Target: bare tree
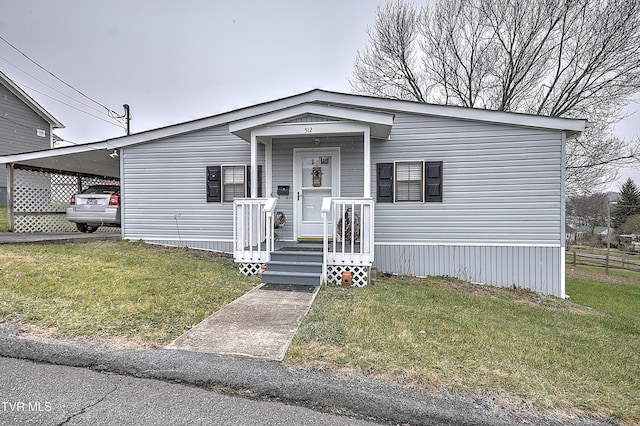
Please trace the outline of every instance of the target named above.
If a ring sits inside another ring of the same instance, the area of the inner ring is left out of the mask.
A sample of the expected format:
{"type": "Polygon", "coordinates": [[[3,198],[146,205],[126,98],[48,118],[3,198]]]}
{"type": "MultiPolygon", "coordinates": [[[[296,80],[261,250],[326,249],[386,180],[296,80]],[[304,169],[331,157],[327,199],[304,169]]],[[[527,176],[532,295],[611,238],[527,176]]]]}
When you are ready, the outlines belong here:
{"type": "Polygon", "coordinates": [[[418,32],[419,13],[414,5],[397,0],[378,9],[376,22],[373,28],[368,30],[369,40],[376,40],[362,52],[358,52],[355,64],[354,75],[360,76],[352,82],[358,92],[398,99],[412,99],[422,102],[427,102],[419,80],[424,74],[418,65],[416,49],[416,40],[418,32]]]}
{"type": "Polygon", "coordinates": [[[422,96],[430,95],[431,100],[439,103],[460,105],[468,107],[486,107],[485,88],[493,83],[491,74],[493,69],[491,62],[497,53],[494,45],[495,35],[487,31],[487,17],[477,8],[468,8],[464,0],[453,0],[449,2],[443,2],[431,8],[426,8],[422,11],[420,30],[420,51],[424,53],[423,61],[425,70],[430,80],[429,92],[422,96]]]}
{"type": "Polygon", "coordinates": [[[633,215],[628,218],[620,228],[620,234],[633,234],[640,235],[640,215],[633,215]]]}
{"type": "Polygon", "coordinates": [[[607,226],[608,218],[608,198],[606,194],[598,193],[587,196],[574,196],[570,197],[567,206],[567,215],[575,219],[581,225],[588,226],[592,235],[594,234],[596,226],[607,226]]]}
{"type": "Polygon", "coordinates": [[[633,141],[627,141],[614,135],[610,125],[599,123],[594,123],[581,136],[568,141],[566,149],[566,163],[567,193],[588,195],[599,190],[603,183],[614,181],[617,177],[617,170],[614,166],[636,163],[639,156],[639,147],[637,139],[633,141]]]}
{"type": "Polygon", "coordinates": [[[402,99],[563,117],[584,118],[595,124],[579,138],[570,141],[567,148],[567,174],[569,191],[613,179],[612,166],[639,160],[638,140],[631,143],[612,136],[611,126],[621,118],[622,109],[640,89],[640,0],[437,0],[421,9],[401,0],[395,0],[378,9],[375,25],[369,32],[369,46],[357,55],[351,82],[354,92],[402,99]]]}

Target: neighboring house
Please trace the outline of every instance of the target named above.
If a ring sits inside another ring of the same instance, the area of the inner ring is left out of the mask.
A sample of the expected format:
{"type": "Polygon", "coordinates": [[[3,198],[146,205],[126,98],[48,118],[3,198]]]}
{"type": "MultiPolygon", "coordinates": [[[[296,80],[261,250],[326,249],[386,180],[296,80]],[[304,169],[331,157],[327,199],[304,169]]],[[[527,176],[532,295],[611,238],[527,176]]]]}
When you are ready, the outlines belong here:
{"type": "Polygon", "coordinates": [[[570,225],[569,224],[565,224],[565,237],[567,244],[572,244],[576,243],[577,239],[577,230],[570,225]]]}
{"type": "MultiPolygon", "coordinates": [[[[565,141],[585,130],[585,121],[418,103],[313,90],[305,93],[198,120],[97,143],[45,152],[0,158],[0,162],[55,168],[71,163],[74,156],[100,155],[103,162],[111,151],[119,150],[119,171],[122,188],[122,236],[126,239],[232,253],[245,272],[258,272],[262,264],[270,262],[272,249],[289,241],[324,241],[323,276],[330,281],[338,280],[343,270],[353,271],[356,284],[367,284],[371,265],[383,272],[421,276],[451,276],[477,283],[523,288],[565,298],[564,271],[565,224],[565,141]],[[275,217],[287,219],[277,231],[279,241],[273,242],[272,224],[275,217]]],[[[76,164],[87,164],[86,158],[76,164]]]]}
{"type": "Polygon", "coordinates": [[[608,228],[605,226],[596,226],[594,229],[590,226],[585,225],[577,226],[576,233],[576,241],[581,242],[579,241],[587,240],[594,236],[598,236],[606,241],[607,236],[608,232],[608,228]]]}
{"type": "MultiPolygon", "coordinates": [[[[16,84],[0,71],[0,155],[5,155],[53,148],[54,138],[53,129],[65,127],[45,110],[16,84]]],[[[7,201],[7,176],[6,171],[3,166],[0,170],[0,204],[5,205],[7,201]]]]}

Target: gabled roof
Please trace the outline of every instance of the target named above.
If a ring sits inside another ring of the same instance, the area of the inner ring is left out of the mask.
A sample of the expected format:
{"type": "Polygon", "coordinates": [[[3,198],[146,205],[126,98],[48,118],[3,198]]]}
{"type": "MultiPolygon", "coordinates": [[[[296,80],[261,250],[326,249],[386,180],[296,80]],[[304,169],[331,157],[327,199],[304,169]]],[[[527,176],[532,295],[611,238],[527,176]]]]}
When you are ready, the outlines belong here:
{"type": "Polygon", "coordinates": [[[0,70],[0,84],[4,85],[8,90],[21,100],[35,112],[46,121],[50,123],[53,128],[64,128],[65,126],[41,106],[14,82],[3,73],[0,70]]]}
{"type": "Polygon", "coordinates": [[[578,134],[585,130],[587,124],[586,120],[542,116],[508,112],[415,102],[333,92],[317,89],[307,92],[191,121],[121,137],[109,140],[111,144],[121,147],[174,136],[228,123],[233,127],[233,123],[250,119],[254,119],[267,114],[273,115],[278,111],[283,111],[304,104],[324,105],[330,108],[348,109],[392,114],[400,112],[439,117],[553,130],[566,131],[569,136],[578,134]]]}
{"type": "MultiPolygon", "coordinates": [[[[576,231],[579,232],[587,233],[591,233],[592,229],[591,226],[583,225],[577,227],[576,231]]],[[[595,234],[605,234],[606,236],[607,230],[609,228],[602,226],[596,226],[593,230],[595,234]]]]}
{"type": "Polygon", "coordinates": [[[276,110],[272,112],[235,121],[229,124],[229,131],[245,140],[250,141],[251,131],[254,129],[265,126],[275,126],[288,123],[288,120],[305,117],[312,117],[317,120],[338,121],[349,121],[365,123],[371,128],[371,137],[375,138],[384,139],[388,138],[393,124],[393,114],[383,113],[376,111],[347,108],[340,106],[330,106],[317,103],[303,103],[294,106],[276,110]]]}
{"type": "MultiPolygon", "coordinates": [[[[221,125],[228,125],[231,131],[247,141],[253,128],[275,124],[304,115],[316,115],[341,120],[359,121],[370,126],[372,130],[372,137],[386,138],[393,123],[393,117],[398,113],[406,113],[534,128],[566,131],[569,136],[578,134],[586,129],[587,120],[550,117],[441,105],[428,104],[416,102],[347,94],[316,89],[307,92],[195,120],[103,141],[0,157],[0,163],[21,163],[45,167],[44,160],[50,157],[58,157],[68,155],[76,156],[81,153],[107,151],[171,137],[221,125]]],[[[104,160],[101,155],[96,163],[104,160]]]]}

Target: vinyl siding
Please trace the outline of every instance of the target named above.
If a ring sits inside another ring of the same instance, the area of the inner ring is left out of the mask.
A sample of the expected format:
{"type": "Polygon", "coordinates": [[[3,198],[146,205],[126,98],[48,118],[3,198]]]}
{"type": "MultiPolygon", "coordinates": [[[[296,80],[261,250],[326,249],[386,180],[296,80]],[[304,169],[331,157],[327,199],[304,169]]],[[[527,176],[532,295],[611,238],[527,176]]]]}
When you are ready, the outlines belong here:
{"type": "Polygon", "coordinates": [[[430,161],[443,161],[443,203],[376,203],[376,242],[405,242],[537,245],[561,245],[562,132],[535,129],[398,114],[389,140],[372,142],[372,180],[375,193],[375,163],[419,159],[430,161]]]}
{"type": "MultiPolygon", "coordinates": [[[[250,164],[250,151],[248,143],[229,133],[227,125],[123,149],[122,156],[123,193],[125,198],[123,237],[129,239],[138,239],[167,242],[176,241],[179,246],[181,241],[231,241],[233,237],[232,222],[232,203],[206,202],[206,166],[226,164],[250,164]]],[[[264,149],[261,145],[258,152],[259,164],[264,164],[264,149]]]]}
{"type": "Polygon", "coordinates": [[[361,136],[350,136],[348,137],[322,138],[322,142],[318,146],[314,145],[312,139],[274,139],[272,151],[273,159],[273,183],[272,192],[275,196],[278,185],[289,185],[291,191],[289,197],[281,196],[278,201],[277,210],[284,212],[287,219],[285,227],[277,231],[280,240],[292,240],[294,236],[294,222],[293,203],[296,196],[293,192],[294,188],[293,177],[293,148],[314,148],[318,149],[340,147],[340,182],[341,186],[340,195],[344,197],[363,197],[364,172],[363,165],[363,140],[361,136]]]}
{"type": "MultiPolygon", "coordinates": [[[[2,84],[0,84],[0,155],[6,155],[47,149],[51,147],[51,127],[49,123],[41,117],[26,104],[12,93],[2,84]],[[45,137],[37,136],[37,130],[43,130],[45,133],[45,137]]],[[[0,187],[6,187],[6,171],[5,167],[0,167],[0,187]]]]}
{"type": "Polygon", "coordinates": [[[375,266],[382,272],[420,276],[448,276],[475,283],[507,287],[526,288],[539,293],[563,297],[563,289],[561,285],[561,266],[563,247],[552,247],[453,245],[422,245],[390,244],[388,245],[377,245],[375,249],[375,266]]]}

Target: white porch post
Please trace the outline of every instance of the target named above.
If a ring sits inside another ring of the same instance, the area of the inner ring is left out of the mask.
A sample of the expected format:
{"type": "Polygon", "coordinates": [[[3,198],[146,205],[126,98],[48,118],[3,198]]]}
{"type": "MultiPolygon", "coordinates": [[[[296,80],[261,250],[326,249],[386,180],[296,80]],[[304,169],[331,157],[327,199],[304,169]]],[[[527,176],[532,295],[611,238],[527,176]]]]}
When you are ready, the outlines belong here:
{"type": "Polygon", "coordinates": [[[251,138],[251,183],[251,191],[250,198],[257,198],[258,184],[258,178],[257,173],[258,175],[257,164],[257,137],[252,131],[251,138]]]}
{"type": "Polygon", "coordinates": [[[363,197],[367,198],[371,198],[371,156],[370,147],[371,143],[370,136],[370,129],[368,126],[364,131],[363,137],[364,141],[364,159],[363,163],[364,167],[364,192],[363,197]]]}
{"type": "Polygon", "coordinates": [[[273,187],[272,182],[272,175],[273,177],[272,169],[272,140],[265,143],[265,150],[266,184],[265,196],[270,197],[273,195],[272,192],[273,187]]]}
{"type": "Polygon", "coordinates": [[[6,163],[7,173],[7,211],[8,229],[10,232],[14,232],[14,195],[15,187],[14,189],[15,178],[14,163],[6,163]]]}

